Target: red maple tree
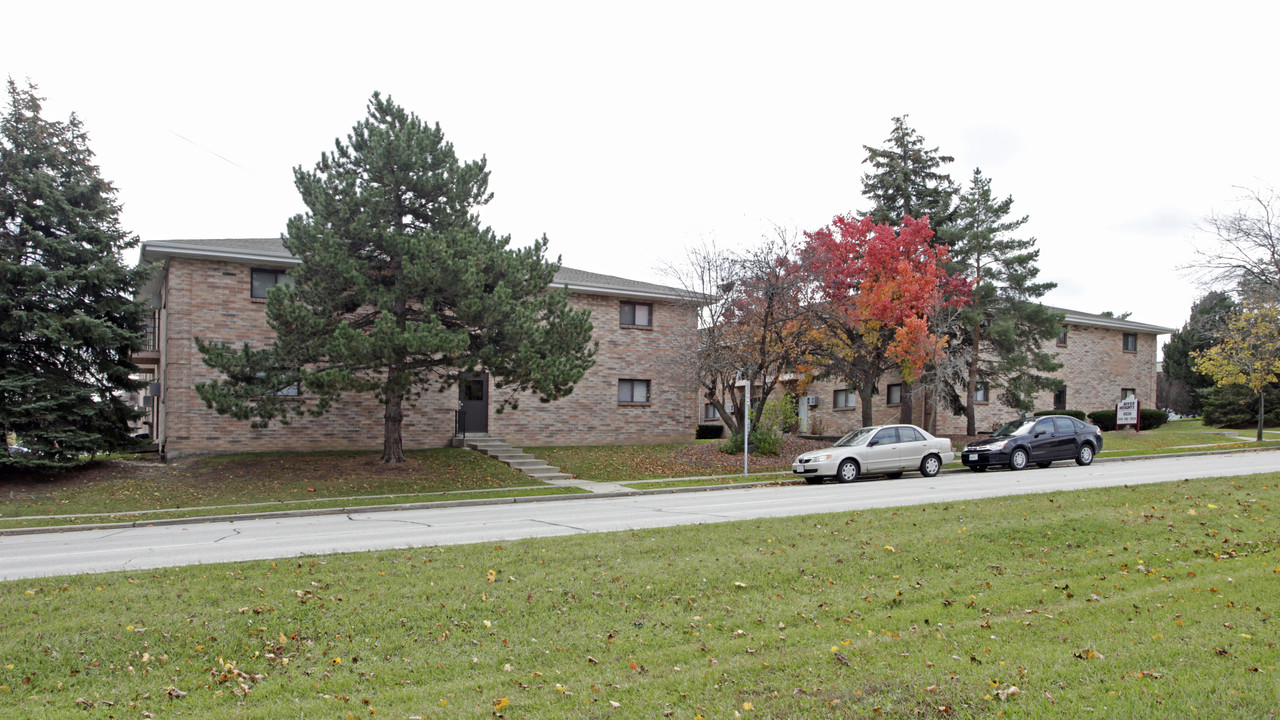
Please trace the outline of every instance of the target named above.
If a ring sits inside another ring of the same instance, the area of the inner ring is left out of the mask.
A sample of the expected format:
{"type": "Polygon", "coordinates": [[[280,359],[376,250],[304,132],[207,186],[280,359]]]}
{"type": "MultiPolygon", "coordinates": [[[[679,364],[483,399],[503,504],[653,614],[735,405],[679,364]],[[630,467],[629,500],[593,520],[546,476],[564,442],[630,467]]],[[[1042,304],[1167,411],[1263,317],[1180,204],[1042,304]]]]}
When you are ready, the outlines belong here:
{"type": "Polygon", "coordinates": [[[806,234],[805,266],[815,280],[819,292],[821,316],[828,331],[824,356],[834,373],[857,387],[863,399],[863,424],[870,424],[870,395],[883,371],[896,367],[905,383],[914,383],[926,365],[939,356],[946,341],[934,332],[930,321],[941,308],[962,306],[969,301],[971,286],[968,279],[947,275],[948,247],[929,242],[934,235],[927,215],[917,220],[907,215],[899,226],[844,214],[834,218],[829,226],[806,234]]]}

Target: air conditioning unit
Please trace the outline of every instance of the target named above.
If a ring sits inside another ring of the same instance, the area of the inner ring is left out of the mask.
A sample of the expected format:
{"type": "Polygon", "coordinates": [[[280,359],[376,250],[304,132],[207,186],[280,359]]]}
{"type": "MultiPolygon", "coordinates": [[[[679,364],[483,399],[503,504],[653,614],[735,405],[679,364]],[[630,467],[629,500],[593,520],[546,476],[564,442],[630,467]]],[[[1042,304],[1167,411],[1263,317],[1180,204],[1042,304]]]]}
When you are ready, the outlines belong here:
{"type": "Polygon", "coordinates": [[[735,412],[735,407],[733,403],[727,403],[725,406],[726,412],[731,413],[735,412]]]}
{"type": "Polygon", "coordinates": [[[807,396],[804,398],[806,406],[812,407],[816,407],[818,404],[818,396],[807,396]]]}

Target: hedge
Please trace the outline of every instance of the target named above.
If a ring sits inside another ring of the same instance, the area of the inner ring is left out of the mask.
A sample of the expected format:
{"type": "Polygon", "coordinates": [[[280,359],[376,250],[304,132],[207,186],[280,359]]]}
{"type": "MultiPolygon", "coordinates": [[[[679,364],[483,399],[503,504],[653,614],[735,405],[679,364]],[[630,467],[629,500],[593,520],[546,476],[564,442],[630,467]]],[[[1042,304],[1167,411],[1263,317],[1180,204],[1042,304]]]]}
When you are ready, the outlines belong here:
{"type": "Polygon", "coordinates": [[[1086,420],[1086,415],[1084,411],[1076,410],[1046,410],[1033,413],[1034,416],[1059,415],[1069,416],[1084,421],[1086,420]]]}
{"type": "MultiPolygon", "coordinates": [[[[1158,428],[1167,422],[1168,416],[1166,412],[1155,409],[1144,409],[1140,411],[1139,424],[1140,429],[1147,430],[1158,428]]],[[[1116,427],[1116,410],[1100,410],[1088,414],[1089,421],[1104,431],[1114,431],[1116,427]]]]}

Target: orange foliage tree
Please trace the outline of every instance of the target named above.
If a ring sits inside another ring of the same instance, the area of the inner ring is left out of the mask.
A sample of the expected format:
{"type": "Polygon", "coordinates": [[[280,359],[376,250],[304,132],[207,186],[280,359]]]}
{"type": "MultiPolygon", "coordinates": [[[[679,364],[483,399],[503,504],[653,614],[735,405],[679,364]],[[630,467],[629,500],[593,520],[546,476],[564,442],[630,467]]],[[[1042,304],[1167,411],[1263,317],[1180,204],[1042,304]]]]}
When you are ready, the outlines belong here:
{"type": "Polygon", "coordinates": [[[806,234],[803,263],[814,281],[818,302],[813,306],[825,331],[824,340],[814,359],[827,375],[839,378],[858,391],[861,402],[863,426],[873,424],[871,400],[882,373],[895,368],[904,380],[903,421],[909,421],[911,409],[908,387],[945,348],[945,339],[934,332],[931,319],[944,307],[961,307],[969,302],[971,283],[967,279],[948,275],[944,269],[949,259],[948,246],[930,244],[934,234],[927,215],[917,220],[907,215],[899,226],[846,215],[835,217],[830,225],[806,234]]]}

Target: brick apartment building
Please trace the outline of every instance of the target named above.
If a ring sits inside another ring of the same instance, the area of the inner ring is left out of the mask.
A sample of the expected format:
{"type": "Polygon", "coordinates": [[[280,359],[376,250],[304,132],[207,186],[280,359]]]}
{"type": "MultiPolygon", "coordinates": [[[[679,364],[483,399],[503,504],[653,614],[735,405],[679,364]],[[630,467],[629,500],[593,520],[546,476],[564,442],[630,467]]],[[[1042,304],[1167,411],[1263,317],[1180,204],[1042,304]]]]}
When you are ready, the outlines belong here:
{"type": "MultiPolygon", "coordinates": [[[[1056,393],[1045,391],[1035,399],[1034,410],[1068,409],[1089,412],[1113,408],[1121,398],[1134,394],[1144,408],[1155,408],[1157,369],[1157,335],[1172,333],[1174,329],[1054,307],[1065,315],[1063,334],[1045,344],[1064,366],[1051,375],[1063,381],[1064,387],[1056,393]]],[[[802,391],[799,403],[802,430],[836,436],[861,426],[862,411],[857,391],[834,381],[814,381],[802,391]]],[[[946,408],[938,409],[928,398],[913,397],[913,422],[942,437],[963,436],[967,427],[964,416],[955,416],[946,408]]],[[[881,379],[874,398],[873,419],[876,424],[899,422],[903,386],[899,377],[891,371],[881,379]]],[[[976,427],[980,434],[1019,416],[1020,412],[998,402],[999,388],[980,388],[979,400],[975,403],[976,427]]],[[[718,422],[709,406],[703,405],[703,422],[718,422]]]]}
{"type": "MultiPolygon", "coordinates": [[[[217,372],[203,364],[194,339],[266,347],[275,337],[265,318],[266,292],[296,260],[278,239],[156,240],[142,243],[141,260],[158,268],[140,296],[149,299],[154,312],[149,348],[133,359],[153,379],[142,403],[150,408],[147,428],[166,458],[201,453],[280,450],[345,450],[381,448],[384,408],[370,395],[347,394],[326,416],[293,418],[290,425],[258,429],[207,408],[194,389],[195,384],[217,378],[217,372]]],[[[686,292],[673,288],[561,267],[552,286],[569,288],[573,308],[590,310],[599,347],[595,364],[569,396],[548,404],[531,396],[521,399],[518,408],[496,413],[488,395],[493,386],[487,377],[472,378],[446,393],[426,392],[405,414],[402,430],[405,448],[445,447],[453,440],[457,410],[464,409],[468,432],[487,432],[514,444],[531,446],[678,442],[692,440],[696,418],[688,411],[696,403],[686,358],[697,319],[686,292]]]]}

